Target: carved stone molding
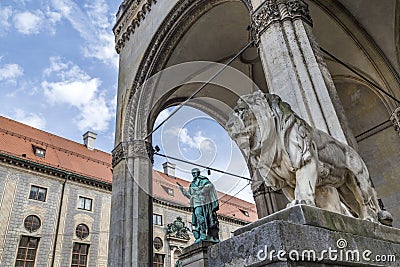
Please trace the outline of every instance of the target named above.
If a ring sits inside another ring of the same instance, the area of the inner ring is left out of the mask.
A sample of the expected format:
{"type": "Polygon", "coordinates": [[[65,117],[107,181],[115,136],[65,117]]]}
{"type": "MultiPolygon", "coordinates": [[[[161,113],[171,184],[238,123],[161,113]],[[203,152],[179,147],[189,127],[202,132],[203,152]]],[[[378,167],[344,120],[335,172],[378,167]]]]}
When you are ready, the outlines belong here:
{"type": "MultiPolygon", "coordinates": [[[[116,16],[117,16],[117,21],[113,29],[115,37],[115,48],[118,54],[125,45],[125,44],[130,38],[131,34],[134,34],[135,30],[145,18],[148,12],[150,12],[152,5],[158,1],[156,0],[125,0],[120,6],[116,16]]],[[[252,10],[252,5],[250,0],[241,0],[246,6],[249,10],[252,10]]],[[[185,0],[189,3],[191,1],[185,0]]],[[[180,3],[177,4],[180,5],[180,3]]]]}
{"type": "Polygon", "coordinates": [[[398,107],[392,114],[390,120],[393,122],[395,129],[398,133],[400,136],[400,107],[398,107]]]}
{"type": "Polygon", "coordinates": [[[302,0],[266,0],[261,4],[259,8],[253,12],[252,17],[252,28],[256,39],[256,43],[258,43],[259,37],[272,23],[276,22],[280,22],[287,19],[297,19],[299,18],[312,25],[312,21],[309,10],[308,5],[302,0]]]}
{"type": "Polygon", "coordinates": [[[278,6],[275,0],[267,0],[253,13],[252,18],[253,23],[252,24],[253,29],[257,35],[261,34],[272,22],[281,20],[280,19],[280,14],[278,6]]]}
{"type": "Polygon", "coordinates": [[[145,18],[146,14],[151,11],[151,6],[157,2],[157,0],[135,0],[131,1],[124,1],[120,6],[117,16],[118,21],[117,22],[113,29],[116,44],[115,48],[118,54],[125,45],[126,42],[130,39],[130,35],[134,33],[136,29],[145,18]]]}
{"type": "Polygon", "coordinates": [[[153,148],[150,142],[149,142],[142,140],[134,140],[126,142],[122,142],[117,145],[112,152],[112,166],[115,167],[120,161],[125,159],[129,157],[145,157],[150,159],[153,164],[154,162],[154,158],[153,160],[155,150],[153,148]]]}
{"type": "Polygon", "coordinates": [[[286,3],[286,5],[289,15],[291,18],[300,17],[304,19],[306,21],[311,24],[312,22],[312,20],[310,14],[309,9],[307,4],[301,0],[288,0],[286,3]]]}
{"type": "Polygon", "coordinates": [[[124,148],[125,143],[121,142],[113,149],[112,154],[112,164],[113,168],[122,160],[126,158],[125,154],[126,148],[126,147],[124,148]]]}

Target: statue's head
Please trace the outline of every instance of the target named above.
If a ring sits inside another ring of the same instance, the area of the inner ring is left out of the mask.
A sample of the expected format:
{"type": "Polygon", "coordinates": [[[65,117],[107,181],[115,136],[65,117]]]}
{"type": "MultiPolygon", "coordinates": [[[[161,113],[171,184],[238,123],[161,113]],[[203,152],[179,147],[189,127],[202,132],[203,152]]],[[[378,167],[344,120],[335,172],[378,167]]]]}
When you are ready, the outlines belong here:
{"type": "Polygon", "coordinates": [[[195,178],[199,176],[200,174],[200,170],[197,168],[193,168],[192,171],[192,176],[195,178]]]}

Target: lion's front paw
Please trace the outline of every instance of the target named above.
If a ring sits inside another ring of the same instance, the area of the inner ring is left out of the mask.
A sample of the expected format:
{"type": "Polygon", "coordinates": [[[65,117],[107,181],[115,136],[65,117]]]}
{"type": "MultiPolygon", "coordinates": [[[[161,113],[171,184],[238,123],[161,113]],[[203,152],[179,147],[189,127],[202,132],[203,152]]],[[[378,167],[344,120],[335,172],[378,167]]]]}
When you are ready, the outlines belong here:
{"type": "Polygon", "coordinates": [[[310,200],[304,200],[300,199],[298,200],[294,200],[288,205],[291,207],[297,205],[303,205],[316,206],[314,201],[310,200]]]}
{"type": "Polygon", "coordinates": [[[391,214],[387,211],[379,211],[378,214],[378,221],[382,224],[383,224],[387,226],[392,226],[393,224],[393,218],[391,214]]]}

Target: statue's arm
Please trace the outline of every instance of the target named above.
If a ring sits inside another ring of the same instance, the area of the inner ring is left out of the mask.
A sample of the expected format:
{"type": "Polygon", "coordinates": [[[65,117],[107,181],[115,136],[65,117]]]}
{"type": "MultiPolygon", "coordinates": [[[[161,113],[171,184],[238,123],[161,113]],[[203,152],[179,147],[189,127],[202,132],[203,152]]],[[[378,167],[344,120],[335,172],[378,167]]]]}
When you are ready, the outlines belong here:
{"type": "Polygon", "coordinates": [[[183,188],[183,186],[178,183],[177,183],[181,191],[184,196],[190,199],[191,198],[191,194],[186,190],[183,188]]]}

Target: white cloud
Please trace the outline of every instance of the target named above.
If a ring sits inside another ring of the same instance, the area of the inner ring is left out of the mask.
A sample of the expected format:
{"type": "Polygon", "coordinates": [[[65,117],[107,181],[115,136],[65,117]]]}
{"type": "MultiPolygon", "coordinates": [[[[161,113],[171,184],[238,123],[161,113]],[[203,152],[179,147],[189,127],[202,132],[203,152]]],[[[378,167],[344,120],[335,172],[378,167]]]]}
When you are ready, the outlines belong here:
{"type": "Polygon", "coordinates": [[[49,21],[50,25],[54,25],[61,20],[62,16],[61,13],[55,12],[50,10],[48,6],[46,13],[47,20],[49,21]]]}
{"type": "Polygon", "coordinates": [[[14,26],[17,30],[19,32],[23,34],[28,35],[38,34],[41,32],[48,32],[51,34],[55,34],[56,30],[55,27],[56,23],[60,21],[62,17],[61,13],[51,10],[49,6],[46,6],[43,10],[25,11],[13,12],[16,13],[13,18],[14,26]]]}
{"type": "Polygon", "coordinates": [[[86,5],[84,12],[73,0],[51,0],[53,7],[65,18],[70,22],[72,26],[81,36],[85,41],[85,45],[83,48],[84,57],[95,58],[106,64],[111,64],[116,67],[118,66],[118,57],[114,49],[114,37],[111,30],[114,22],[108,17],[109,9],[107,3],[103,0],[95,0],[86,5]]]}
{"type": "Polygon", "coordinates": [[[214,150],[213,141],[209,138],[205,137],[201,131],[196,132],[194,136],[190,136],[190,135],[187,128],[182,128],[179,132],[179,141],[184,144],[189,146],[191,148],[203,150],[212,151],[214,150]]]}
{"type": "Polygon", "coordinates": [[[80,113],[73,120],[81,131],[85,130],[89,128],[98,131],[103,131],[107,129],[108,125],[114,114],[114,108],[113,106],[114,98],[107,101],[105,94],[99,90],[102,81],[98,78],[92,78],[76,65],[71,62],[64,62],[58,57],[52,57],[50,60],[50,67],[44,70],[44,75],[48,78],[53,75],[57,81],[49,81],[45,80],[41,84],[48,102],[53,105],[60,104],[66,104],[77,109],[80,113]]]}
{"type": "Polygon", "coordinates": [[[27,11],[23,11],[25,12],[18,13],[15,15],[13,19],[15,28],[21,33],[24,34],[28,35],[33,34],[37,34],[40,32],[41,28],[42,21],[44,20],[44,16],[42,12],[41,11],[37,11],[34,13],[27,11]]]}
{"type": "Polygon", "coordinates": [[[109,121],[113,118],[114,114],[111,110],[110,106],[106,102],[105,95],[100,95],[90,100],[87,104],[82,106],[80,115],[76,119],[78,127],[81,131],[88,128],[101,131],[107,129],[109,125],[109,121]]]}
{"type": "Polygon", "coordinates": [[[74,106],[79,107],[83,106],[87,104],[96,97],[96,93],[101,83],[98,78],[95,78],[87,80],[77,80],[71,81],[51,82],[43,81],[42,86],[44,90],[45,95],[48,97],[48,101],[52,104],[66,103],[74,106]]]}
{"type": "Polygon", "coordinates": [[[15,82],[17,78],[23,75],[23,69],[20,65],[16,64],[7,64],[0,68],[0,81],[4,81],[15,82]]]}
{"type": "Polygon", "coordinates": [[[46,121],[44,117],[40,114],[32,113],[33,112],[27,113],[21,109],[16,109],[15,108],[14,113],[12,116],[15,120],[20,122],[31,126],[35,128],[42,129],[44,129],[46,125],[46,121]]]}
{"type": "Polygon", "coordinates": [[[10,7],[0,7],[0,36],[4,35],[7,32],[11,25],[10,24],[9,20],[12,14],[12,8],[10,7]]]}

